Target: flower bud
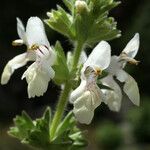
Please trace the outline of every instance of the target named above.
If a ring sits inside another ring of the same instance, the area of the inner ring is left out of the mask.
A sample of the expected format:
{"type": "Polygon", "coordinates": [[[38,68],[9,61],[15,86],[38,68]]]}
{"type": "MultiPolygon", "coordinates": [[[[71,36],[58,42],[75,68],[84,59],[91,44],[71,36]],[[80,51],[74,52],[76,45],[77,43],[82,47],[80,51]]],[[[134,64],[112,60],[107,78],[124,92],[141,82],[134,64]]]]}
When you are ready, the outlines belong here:
{"type": "Polygon", "coordinates": [[[85,11],[88,11],[88,7],[86,2],[82,0],[77,0],[75,3],[75,7],[77,11],[77,13],[81,13],[85,11]]]}

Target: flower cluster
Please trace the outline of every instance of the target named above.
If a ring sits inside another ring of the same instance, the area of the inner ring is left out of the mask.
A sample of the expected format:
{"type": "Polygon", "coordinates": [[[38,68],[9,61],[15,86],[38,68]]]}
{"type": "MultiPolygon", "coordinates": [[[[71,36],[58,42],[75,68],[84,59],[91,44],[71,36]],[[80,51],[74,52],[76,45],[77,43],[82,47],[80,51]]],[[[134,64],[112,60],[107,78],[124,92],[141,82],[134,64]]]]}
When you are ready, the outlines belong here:
{"type": "MultiPolygon", "coordinates": [[[[111,48],[108,42],[102,41],[96,46],[88,57],[84,51],[82,51],[80,56],[79,63],[83,65],[80,71],[80,79],[81,81],[79,86],[71,92],[69,100],[74,106],[73,111],[76,118],[80,123],[88,124],[91,123],[94,113],[95,109],[103,102],[113,111],[119,111],[121,107],[122,95],[122,91],[118,83],[119,82],[123,83],[123,91],[135,105],[139,106],[140,100],[138,85],[137,84],[133,77],[132,77],[127,73],[123,70],[127,63],[129,63],[137,65],[139,62],[134,59],[138,51],[139,47],[139,34],[137,33],[130,41],[124,49],[119,56],[111,56],[111,48]],[[101,84],[105,86],[109,87],[109,89],[103,89],[98,86],[98,78],[102,73],[104,69],[108,74],[108,75],[100,79],[101,84]]],[[[28,85],[28,97],[31,98],[37,96],[42,96],[46,92],[50,79],[52,79],[59,73],[56,73],[59,69],[54,66],[57,64],[57,66],[61,65],[60,62],[66,64],[66,68],[68,69],[72,62],[70,62],[71,52],[68,53],[67,61],[63,55],[61,51],[57,54],[57,52],[52,49],[47,38],[42,21],[37,17],[32,17],[28,19],[26,30],[23,24],[19,18],[17,18],[17,28],[18,34],[20,39],[18,39],[12,42],[13,46],[19,46],[24,44],[28,47],[26,52],[15,57],[7,63],[4,69],[1,79],[1,84],[6,84],[15,70],[26,65],[30,61],[34,61],[23,74],[22,79],[26,78],[28,85]],[[63,60],[57,62],[57,57],[59,57],[63,60]],[[56,71],[52,68],[53,64],[56,71]]],[[[79,13],[84,8],[86,3],[83,1],[76,1],[75,5],[78,9],[79,13]]],[[[57,47],[61,50],[61,46],[58,43],[57,47]]],[[[63,83],[61,86],[63,87],[63,83]]]]}
{"type": "Polygon", "coordinates": [[[51,116],[51,112],[50,107],[46,110],[42,118],[32,121],[30,117],[25,113],[23,112],[21,116],[18,116],[14,119],[15,127],[10,128],[9,134],[19,139],[24,143],[44,149],[72,149],[79,149],[85,147],[86,143],[79,128],[76,125],[76,120],[81,123],[86,124],[90,124],[94,116],[94,111],[102,102],[108,105],[109,109],[113,111],[120,111],[123,92],[126,94],[133,104],[139,106],[140,102],[140,96],[138,86],[136,82],[124,69],[127,63],[133,64],[137,65],[140,62],[134,59],[139,49],[139,36],[138,32],[129,42],[119,56],[111,56],[111,47],[107,41],[121,36],[120,32],[117,28],[117,24],[114,18],[109,16],[109,11],[113,8],[120,4],[114,0],[63,0],[64,5],[66,6],[67,10],[58,5],[56,10],[53,9],[47,13],[48,18],[43,21],[52,29],[67,37],[74,47],[74,51],[69,51],[66,57],[62,46],[58,40],[54,47],[51,46],[46,35],[43,23],[41,19],[37,17],[30,17],[25,28],[21,20],[17,17],[17,30],[19,37],[19,39],[13,41],[11,45],[16,46],[26,45],[26,52],[15,57],[6,64],[1,77],[1,85],[7,84],[15,70],[26,65],[29,62],[33,62],[26,70],[23,74],[21,79],[25,78],[28,84],[27,90],[29,98],[33,98],[36,96],[42,96],[47,90],[50,79],[51,80],[62,89],[56,108],[55,114],[51,116]],[[63,118],[65,108],[68,102],[73,103],[73,111],[71,111],[63,118]],[[96,44],[98,43],[88,57],[85,51],[86,46],[92,46],[96,44]]]}
{"type": "Polygon", "coordinates": [[[139,106],[140,100],[139,91],[138,86],[135,80],[127,73],[123,70],[127,62],[137,65],[138,61],[134,59],[138,51],[139,47],[139,34],[137,33],[131,40],[124,49],[119,56],[111,56],[111,50],[110,46],[107,42],[103,41],[98,44],[93,50],[83,65],[83,67],[81,70],[81,82],[79,86],[73,91],[72,92],[70,98],[70,102],[73,103],[74,107],[73,111],[77,120],[81,123],[87,124],[91,123],[92,119],[94,115],[94,110],[103,102],[108,105],[109,109],[113,111],[119,111],[121,106],[122,97],[122,93],[121,89],[116,81],[117,80],[124,84],[123,86],[123,90],[129,98],[135,105],[139,106]],[[109,89],[100,89],[97,84],[97,77],[101,74],[104,69],[108,74],[107,76],[101,79],[102,84],[107,86],[111,88],[111,90],[109,89]]]}
{"type": "MultiPolygon", "coordinates": [[[[135,105],[139,106],[140,100],[139,91],[138,86],[135,80],[127,73],[123,70],[127,62],[137,65],[138,61],[134,59],[138,51],[139,47],[139,34],[137,33],[131,40],[124,49],[119,56],[111,56],[111,49],[110,45],[106,41],[102,41],[95,47],[91,53],[88,58],[84,51],[81,54],[79,62],[83,64],[80,74],[81,83],[76,89],[72,91],[70,97],[70,101],[74,106],[73,111],[77,120],[81,123],[89,124],[91,122],[94,115],[94,110],[103,102],[113,111],[119,111],[121,106],[122,97],[122,93],[121,89],[116,80],[124,84],[123,86],[123,90],[129,98],[135,105]],[[102,84],[109,87],[111,89],[101,89],[97,84],[97,78],[101,75],[103,70],[104,70],[109,74],[100,80],[102,84]]],[[[28,47],[26,52],[15,57],[7,63],[4,69],[1,80],[1,84],[6,84],[15,70],[25,65],[30,61],[34,61],[23,74],[22,79],[26,78],[28,85],[28,96],[29,98],[42,95],[46,92],[50,79],[53,79],[55,75],[55,72],[52,67],[55,63],[56,59],[56,53],[52,49],[47,39],[42,21],[37,17],[30,17],[27,23],[26,31],[20,19],[17,17],[17,29],[20,39],[13,41],[12,45],[16,46],[24,44],[28,47]]]]}

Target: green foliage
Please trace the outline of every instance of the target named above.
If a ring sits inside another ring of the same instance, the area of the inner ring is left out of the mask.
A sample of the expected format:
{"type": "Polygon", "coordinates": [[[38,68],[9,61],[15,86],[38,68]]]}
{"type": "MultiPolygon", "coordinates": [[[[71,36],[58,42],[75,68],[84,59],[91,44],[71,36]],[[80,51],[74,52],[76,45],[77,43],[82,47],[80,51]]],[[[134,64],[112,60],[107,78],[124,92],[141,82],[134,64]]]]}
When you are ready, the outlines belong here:
{"type": "Polygon", "coordinates": [[[63,84],[67,79],[68,81],[69,76],[69,72],[66,59],[63,49],[59,41],[57,41],[54,48],[55,51],[57,56],[57,60],[54,66],[53,67],[54,71],[55,69],[55,75],[54,80],[58,85],[63,84]]]}
{"type": "Polygon", "coordinates": [[[113,8],[115,7],[120,3],[113,0],[86,0],[81,2],[85,2],[84,5],[80,6],[80,7],[75,5],[76,1],[74,0],[64,0],[64,4],[65,4],[69,11],[69,12],[65,11],[64,9],[59,6],[57,10],[52,10],[49,14],[49,19],[45,20],[46,23],[53,29],[66,36],[70,39],[74,41],[79,41],[88,44],[88,45],[93,44],[100,41],[101,40],[109,40],[120,36],[120,31],[116,29],[116,23],[112,17],[108,17],[109,11],[113,8]]]}
{"type": "Polygon", "coordinates": [[[55,137],[54,139],[50,139],[50,133],[51,117],[51,113],[50,108],[47,108],[43,116],[43,117],[40,118],[33,121],[31,119],[24,111],[21,116],[17,116],[14,120],[15,126],[10,128],[9,132],[8,133],[12,136],[18,138],[22,143],[26,144],[39,148],[46,150],[53,150],[57,149],[62,150],[71,150],[77,147],[79,149],[86,146],[86,142],[83,137],[82,133],[76,126],[76,122],[71,111],[60,124],[57,129],[56,132],[55,137]]]}
{"type": "Polygon", "coordinates": [[[134,108],[128,112],[128,116],[127,114],[128,119],[130,122],[132,126],[133,130],[134,136],[139,144],[139,142],[142,143],[149,143],[150,141],[150,104],[149,99],[148,97],[148,101],[145,101],[140,108],[134,108]]]}
{"type": "Polygon", "coordinates": [[[66,129],[68,130],[72,130],[75,125],[75,123],[76,123],[74,118],[72,116],[72,112],[68,113],[68,114],[62,122],[61,122],[56,131],[56,135],[57,137],[63,134],[66,129]],[[68,126],[69,123],[69,128],[68,126]]]}
{"type": "Polygon", "coordinates": [[[106,150],[114,150],[118,148],[121,144],[123,140],[123,136],[121,132],[121,130],[118,126],[113,123],[109,121],[110,122],[105,122],[97,128],[96,133],[96,138],[98,143],[100,147],[106,150]]]}
{"type": "Polygon", "coordinates": [[[9,132],[8,133],[13,136],[21,140],[22,143],[29,144],[33,146],[42,147],[43,147],[49,144],[49,127],[50,123],[51,113],[49,108],[48,107],[43,116],[43,117],[34,121],[32,121],[30,117],[24,112],[23,111],[21,116],[18,116],[14,119],[15,127],[11,127],[9,132]]]}
{"type": "Polygon", "coordinates": [[[73,34],[71,29],[70,29],[72,25],[72,16],[65,11],[62,7],[58,6],[57,5],[58,10],[56,11],[57,10],[52,10],[50,14],[50,19],[44,21],[50,26],[50,27],[58,32],[59,32],[64,35],[68,37],[69,37],[73,38],[73,34]]]}

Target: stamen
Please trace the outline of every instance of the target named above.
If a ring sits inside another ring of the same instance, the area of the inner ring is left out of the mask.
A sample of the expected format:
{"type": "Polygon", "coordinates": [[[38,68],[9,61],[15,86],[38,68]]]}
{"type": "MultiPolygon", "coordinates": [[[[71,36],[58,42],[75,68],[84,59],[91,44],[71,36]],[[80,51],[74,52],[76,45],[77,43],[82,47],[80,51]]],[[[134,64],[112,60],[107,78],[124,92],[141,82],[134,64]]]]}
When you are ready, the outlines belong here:
{"type": "Polygon", "coordinates": [[[127,62],[134,65],[137,65],[141,62],[134,59],[131,60],[127,62]]]}
{"type": "Polygon", "coordinates": [[[15,46],[19,46],[23,45],[23,40],[19,39],[17,40],[12,41],[12,45],[15,46]]]}
{"type": "Polygon", "coordinates": [[[37,44],[33,44],[28,50],[35,50],[39,49],[39,46],[37,44]]]}
{"type": "Polygon", "coordinates": [[[131,64],[138,65],[140,61],[137,61],[136,59],[129,57],[128,56],[125,52],[122,52],[120,56],[120,61],[125,61],[131,64]]]}
{"type": "Polygon", "coordinates": [[[102,71],[100,68],[96,67],[95,70],[95,74],[98,75],[96,76],[101,75],[102,71]]]}

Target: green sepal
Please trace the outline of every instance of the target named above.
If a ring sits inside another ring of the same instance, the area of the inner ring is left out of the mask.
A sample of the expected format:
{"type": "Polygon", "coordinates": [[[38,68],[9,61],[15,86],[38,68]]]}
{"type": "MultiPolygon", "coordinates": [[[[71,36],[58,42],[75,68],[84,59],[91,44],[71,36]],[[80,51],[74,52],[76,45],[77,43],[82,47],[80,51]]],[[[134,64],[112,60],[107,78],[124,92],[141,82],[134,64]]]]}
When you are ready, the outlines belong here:
{"type": "Polygon", "coordinates": [[[55,83],[59,85],[62,84],[67,80],[68,80],[69,76],[69,70],[67,64],[66,58],[64,52],[64,51],[59,41],[57,41],[54,48],[55,52],[56,52],[57,58],[55,65],[54,64],[53,68],[55,72],[55,76],[54,79],[55,83]]]}

